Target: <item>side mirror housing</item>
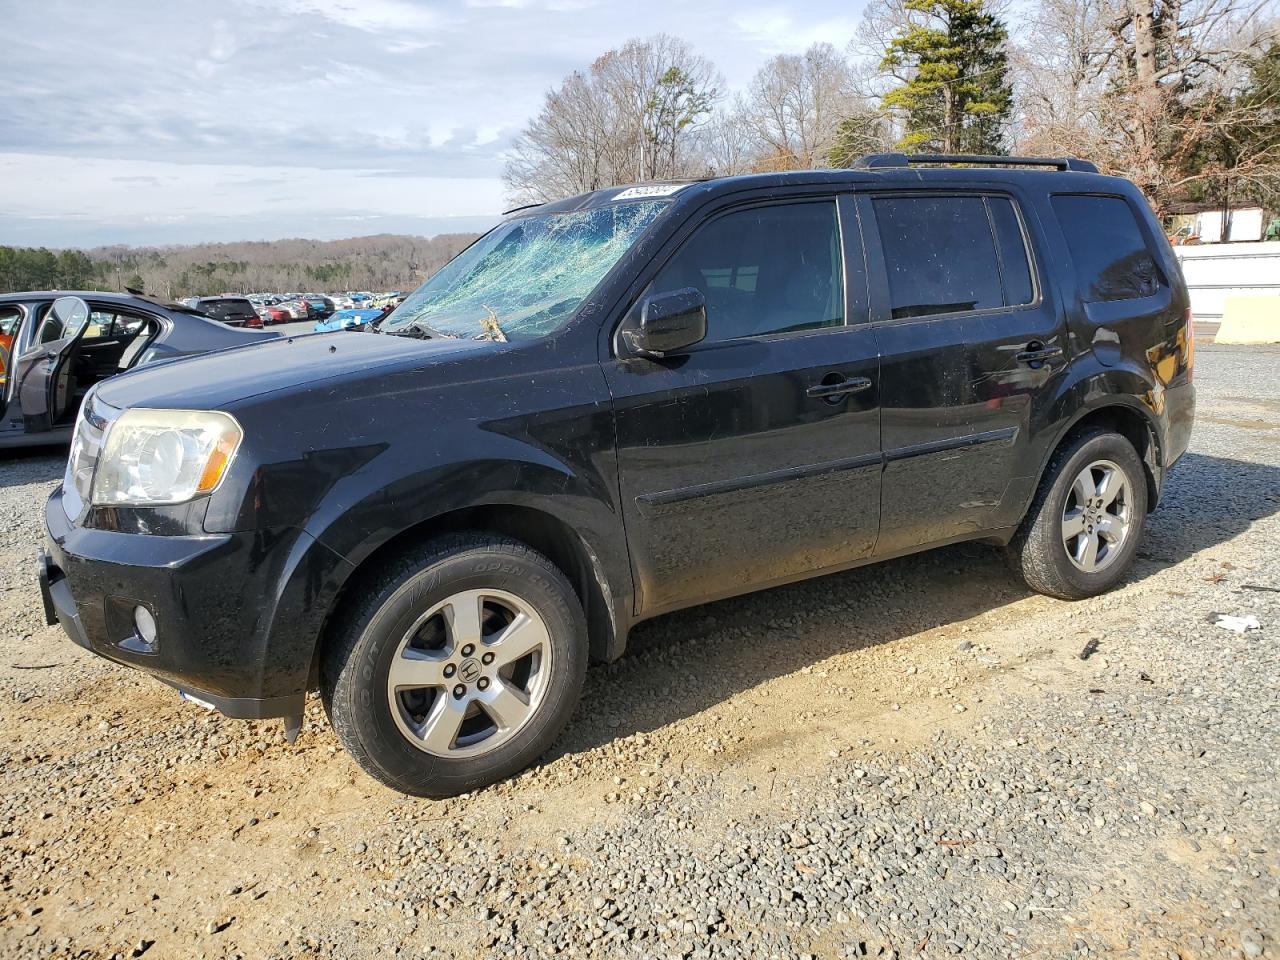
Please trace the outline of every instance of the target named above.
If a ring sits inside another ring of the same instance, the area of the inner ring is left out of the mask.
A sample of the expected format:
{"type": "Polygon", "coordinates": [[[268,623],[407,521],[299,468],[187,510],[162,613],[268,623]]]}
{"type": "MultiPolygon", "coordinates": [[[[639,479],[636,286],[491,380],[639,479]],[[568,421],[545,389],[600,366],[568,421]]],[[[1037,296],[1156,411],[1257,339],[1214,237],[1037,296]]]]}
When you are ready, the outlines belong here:
{"type": "Polygon", "coordinates": [[[81,298],[73,296],[63,296],[53,301],[42,322],[35,339],[36,345],[43,345],[51,342],[76,338],[89,321],[90,312],[88,304],[81,298]]]}
{"type": "Polygon", "coordinates": [[[659,359],[684,349],[703,340],[708,332],[705,299],[697,288],[689,287],[648,296],[641,304],[638,323],[623,333],[623,340],[629,350],[635,355],[659,359]]]}

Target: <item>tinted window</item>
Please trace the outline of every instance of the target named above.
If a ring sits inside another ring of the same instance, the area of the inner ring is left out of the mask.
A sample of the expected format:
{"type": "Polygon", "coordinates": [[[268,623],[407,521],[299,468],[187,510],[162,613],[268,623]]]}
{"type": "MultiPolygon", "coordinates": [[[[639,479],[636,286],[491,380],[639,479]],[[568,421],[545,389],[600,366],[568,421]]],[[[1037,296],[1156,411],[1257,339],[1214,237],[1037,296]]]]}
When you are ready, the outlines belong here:
{"type": "Polygon", "coordinates": [[[994,226],[1000,258],[1005,305],[1013,306],[1030,303],[1034,298],[1034,288],[1023,231],[1011,200],[999,197],[987,197],[986,202],[994,226]]]}
{"type": "Polygon", "coordinates": [[[237,319],[243,319],[256,314],[252,305],[248,300],[240,299],[224,298],[226,299],[204,300],[199,302],[198,309],[207,316],[218,320],[237,319]]]}
{"type": "Polygon", "coordinates": [[[1000,307],[1004,305],[996,247],[984,200],[980,197],[881,197],[873,200],[888,273],[892,315],[896,319],[1000,307]]]}
{"type": "Polygon", "coordinates": [[[698,288],[707,300],[708,341],[843,325],[844,319],[843,261],[835,201],[768,206],[730,213],[707,224],[683,245],[656,277],[648,292],[660,293],[688,287],[698,288]]]}
{"type": "Polygon", "coordinates": [[[1074,264],[1082,296],[1086,302],[1121,300],[1148,296],[1156,292],[1159,274],[1133,212],[1128,203],[1121,198],[1077,195],[1060,195],[1052,197],[1052,203],[1066,238],[1074,264]]]}

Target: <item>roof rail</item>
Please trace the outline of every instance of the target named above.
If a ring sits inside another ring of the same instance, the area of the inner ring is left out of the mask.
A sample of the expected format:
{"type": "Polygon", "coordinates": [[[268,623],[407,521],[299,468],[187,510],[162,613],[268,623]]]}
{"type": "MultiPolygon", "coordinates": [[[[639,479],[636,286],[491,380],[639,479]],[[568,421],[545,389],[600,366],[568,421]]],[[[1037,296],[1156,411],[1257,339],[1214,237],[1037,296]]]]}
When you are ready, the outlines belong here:
{"type": "Polygon", "coordinates": [[[1097,173],[1098,169],[1092,162],[1072,157],[1041,157],[978,155],[923,154],[883,153],[863,156],[854,162],[853,167],[857,169],[869,169],[903,167],[926,164],[967,164],[983,166],[1026,166],[1051,167],[1064,171],[1097,173]]]}

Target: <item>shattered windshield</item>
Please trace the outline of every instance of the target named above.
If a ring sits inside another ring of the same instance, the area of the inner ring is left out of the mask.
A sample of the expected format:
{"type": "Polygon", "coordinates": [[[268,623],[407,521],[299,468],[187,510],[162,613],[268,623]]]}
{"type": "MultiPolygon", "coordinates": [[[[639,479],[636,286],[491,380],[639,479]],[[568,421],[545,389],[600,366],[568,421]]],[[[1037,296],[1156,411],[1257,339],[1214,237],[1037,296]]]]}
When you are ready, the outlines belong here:
{"type": "Polygon", "coordinates": [[[578,306],[666,206],[666,201],[615,204],[574,212],[521,218],[502,224],[470,246],[414,292],[383,323],[381,332],[496,340],[537,338],[555,331],[570,318],[578,306]]]}

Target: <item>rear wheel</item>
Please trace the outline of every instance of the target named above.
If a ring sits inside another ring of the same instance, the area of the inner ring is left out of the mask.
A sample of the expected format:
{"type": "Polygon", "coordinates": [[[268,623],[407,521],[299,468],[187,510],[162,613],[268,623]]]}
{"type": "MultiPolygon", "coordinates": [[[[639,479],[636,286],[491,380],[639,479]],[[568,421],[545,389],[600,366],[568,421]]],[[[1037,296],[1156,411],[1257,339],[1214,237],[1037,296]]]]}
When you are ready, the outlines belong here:
{"type": "Polygon", "coordinates": [[[1008,548],[1011,564],[1034,591],[1065,599],[1081,599],[1107,591],[1124,576],[1136,552],[1147,507],[1147,488],[1143,466],[1131,443],[1119,433],[1097,430],[1076,436],[1054,454],[1029,512],[1008,548]]]}
{"type": "Polygon", "coordinates": [[[322,694],[332,724],[343,745],[367,773],[394,789],[420,796],[443,797],[482,787],[520,771],[545,751],[566,724],[580,695],[587,661],[586,627],[579,601],[565,577],[547,558],[515,540],[482,534],[465,534],[439,540],[399,558],[369,584],[336,625],[322,665],[322,694]]]}

